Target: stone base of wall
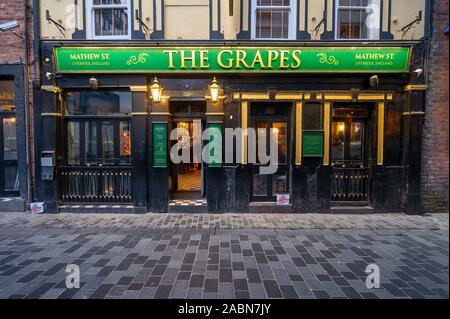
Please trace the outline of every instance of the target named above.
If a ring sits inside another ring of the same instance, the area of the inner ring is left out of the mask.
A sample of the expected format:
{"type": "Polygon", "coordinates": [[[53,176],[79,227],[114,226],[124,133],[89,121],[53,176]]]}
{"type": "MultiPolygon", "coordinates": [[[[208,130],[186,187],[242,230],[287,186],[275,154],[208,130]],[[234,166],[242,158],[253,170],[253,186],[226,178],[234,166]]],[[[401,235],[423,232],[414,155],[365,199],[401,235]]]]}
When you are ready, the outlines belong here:
{"type": "Polygon", "coordinates": [[[434,188],[429,187],[422,190],[422,195],[423,209],[425,213],[449,213],[449,205],[448,188],[441,191],[438,191],[434,188]]]}
{"type": "Polygon", "coordinates": [[[20,198],[0,198],[0,212],[22,212],[26,210],[25,204],[25,200],[24,200],[20,198]]]}

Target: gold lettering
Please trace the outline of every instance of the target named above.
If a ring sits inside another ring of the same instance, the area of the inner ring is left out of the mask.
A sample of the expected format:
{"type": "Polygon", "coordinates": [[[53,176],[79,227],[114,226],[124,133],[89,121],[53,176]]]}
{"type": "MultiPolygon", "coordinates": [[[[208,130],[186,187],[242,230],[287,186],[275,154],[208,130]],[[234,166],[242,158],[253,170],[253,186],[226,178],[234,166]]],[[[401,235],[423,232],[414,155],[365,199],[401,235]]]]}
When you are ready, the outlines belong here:
{"type": "Polygon", "coordinates": [[[209,59],[208,55],[208,51],[206,50],[200,50],[200,68],[203,69],[207,69],[211,66],[208,63],[208,59],[209,59]]]}
{"type": "Polygon", "coordinates": [[[170,69],[174,69],[175,68],[174,65],[173,54],[177,54],[179,52],[176,50],[164,50],[163,53],[165,54],[169,54],[169,67],[170,69]]]}
{"type": "Polygon", "coordinates": [[[195,50],[191,50],[191,56],[189,57],[185,56],[185,50],[182,50],[181,53],[181,69],[186,69],[186,63],[187,61],[191,61],[191,69],[195,69],[196,67],[196,52],[195,50]]]}
{"type": "Polygon", "coordinates": [[[300,67],[301,65],[301,61],[300,57],[301,53],[301,50],[294,50],[292,54],[292,58],[295,62],[295,64],[293,63],[291,63],[291,67],[292,69],[296,69],[300,67]]]}
{"type": "Polygon", "coordinates": [[[283,50],[279,51],[281,52],[280,66],[278,67],[281,69],[285,69],[290,68],[288,67],[290,66],[285,63],[289,61],[289,55],[288,57],[289,51],[287,50],[283,50]]]}
{"type": "Polygon", "coordinates": [[[231,69],[233,66],[233,60],[231,57],[227,59],[227,64],[224,64],[222,59],[224,54],[228,54],[231,55],[234,53],[230,50],[223,50],[221,51],[220,51],[217,57],[217,62],[221,68],[227,69],[231,69]]]}
{"type": "Polygon", "coordinates": [[[255,64],[258,63],[260,64],[261,69],[262,69],[266,68],[263,61],[260,50],[257,50],[255,57],[251,66],[252,70],[253,69],[255,68],[255,64]]]}
{"type": "Polygon", "coordinates": [[[274,50],[268,50],[268,68],[270,69],[274,68],[273,67],[272,63],[276,60],[277,60],[279,56],[279,52],[274,50]]]}
{"type": "Polygon", "coordinates": [[[241,63],[245,68],[249,69],[252,67],[250,66],[249,66],[245,60],[247,56],[247,55],[246,51],[241,50],[237,50],[236,53],[236,68],[239,69],[241,68],[241,63]]]}

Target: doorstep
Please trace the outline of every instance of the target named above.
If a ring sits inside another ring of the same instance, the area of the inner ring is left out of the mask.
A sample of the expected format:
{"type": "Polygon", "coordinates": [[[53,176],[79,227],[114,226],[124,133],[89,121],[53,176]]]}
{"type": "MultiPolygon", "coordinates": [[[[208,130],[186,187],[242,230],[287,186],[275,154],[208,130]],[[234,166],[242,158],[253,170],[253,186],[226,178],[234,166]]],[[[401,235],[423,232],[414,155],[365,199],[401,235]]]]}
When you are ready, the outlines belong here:
{"type": "Polygon", "coordinates": [[[293,212],[292,210],[292,206],[291,204],[287,205],[278,205],[277,203],[273,202],[251,202],[249,205],[249,213],[254,214],[260,214],[264,213],[271,214],[278,214],[276,213],[284,214],[288,214],[293,212]]]}
{"type": "Polygon", "coordinates": [[[372,214],[376,212],[376,211],[373,207],[367,206],[332,206],[331,209],[331,213],[334,214],[372,214]]]}
{"type": "Polygon", "coordinates": [[[22,212],[26,210],[25,204],[25,200],[21,198],[15,197],[0,197],[0,212],[22,212]]]}
{"type": "Polygon", "coordinates": [[[92,213],[125,214],[143,214],[147,213],[147,209],[144,207],[136,207],[132,205],[93,205],[69,204],[71,205],[66,204],[66,205],[59,206],[59,212],[62,213],[88,213],[86,214],[92,213]]]}
{"type": "Polygon", "coordinates": [[[168,213],[181,214],[188,213],[186,214],[204,213],[208,213],[207,204],[207,200],[203,199],[177,199],[173,200],[170,200],[168,208],[168,213]]]}

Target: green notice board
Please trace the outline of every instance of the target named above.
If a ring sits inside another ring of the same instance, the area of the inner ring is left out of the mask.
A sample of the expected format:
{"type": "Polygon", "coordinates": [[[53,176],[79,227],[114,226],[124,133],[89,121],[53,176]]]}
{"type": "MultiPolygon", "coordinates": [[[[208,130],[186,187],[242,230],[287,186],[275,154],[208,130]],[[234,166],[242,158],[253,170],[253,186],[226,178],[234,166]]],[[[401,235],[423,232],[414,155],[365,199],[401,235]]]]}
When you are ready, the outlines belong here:
{"type": "Polygon", "coordinates": [[[321,131],[304,131],[303,134],[303,156],[308,157],[323,157],[324,141],[324,133],[321,131]]]}
{"type": "Polygon", "coordinates": [[[208,150],[210,159],[209,162],[209,167],[220,167],[222,163],[222,129],[223,125],[219,123],[209,123],[208,126],[209,132],[208,130],[209,136],[209,144],[212,148],[208,150]]]}
{"type": "Polygon", "coordinates": [[[167,168],[167,124],[163,123],[154,123],[153,126],[153,166],[158,167],[167,168]]]}

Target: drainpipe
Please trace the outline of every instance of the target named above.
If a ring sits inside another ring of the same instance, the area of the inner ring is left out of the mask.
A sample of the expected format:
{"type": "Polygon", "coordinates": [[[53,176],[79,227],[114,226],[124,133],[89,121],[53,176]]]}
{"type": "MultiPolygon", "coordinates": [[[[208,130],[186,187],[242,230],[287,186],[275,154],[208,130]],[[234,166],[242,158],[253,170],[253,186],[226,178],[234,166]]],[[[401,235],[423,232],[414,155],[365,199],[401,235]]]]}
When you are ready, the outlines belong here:
{"type": "MultiPolygon", "coordinates": [[[[433,32],[434,9],[435,0],[426,0],[427,2],[429,12],[428,12],[426,16],[427,16],[425,26],[425,34],[424,43],[425,47],[424,66],[424,84],[428,86],[429,71],[428,67],[429,65],[429,61],[431,48],[430,46],[432,42],[433,32]]],[[[426,93],[426,95],[428,91],[427,89],[426,93]]]]}
{"type": "Polygon", "coordinates": [[[29,114],[30,106],[30,101],[29,97],[30,93],[30,83],[29,68],[30,64],[29,59],[30,48],[29,41],[29,28],[28,13],[29,5],[28,7],[29,0],[24,0],[24,54],[25,52],[24,59],[25,68],[24,77],[24,84],[25,94],[24,101],[25,107],[24,114],[25,119],[26,139],[25,143],[26,151],[26,163],[27,185],[27,199],[29,203],[33,200],[32,185],[31,164],[30,129],[30,118],[29,114]]]}
{"type": "MultiPolygon", "coordinates": [[[[33,58],[34,75],[32,88],[33,96],[33,110],[37,108],[34,107],[35,97],[35,92],[40,89],[41,85],[41,72],[40,41],[40,31],[41,33],[40,24],[40,0],[32,0],[32,5],[33,33],[34,39],[33,37],[34,60],[33,58]]],[[[29,193],[29,199],[30,201],[34,200],[35,183],[31,179],[31,165],[29,165],[30,182],[29,193]]],[[[30,146],[29,149],[29,155],[31,160],[32,153],[30,146]]]]}
{"type": "Polygon", "coordinates": [[[33,80],[35,88],[40,88],[40,64],[41,60],[40,55],[40,0],[33,0],[33,23],[34,45],[34,80],[33,80]]]}

